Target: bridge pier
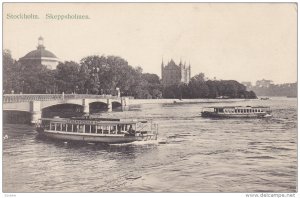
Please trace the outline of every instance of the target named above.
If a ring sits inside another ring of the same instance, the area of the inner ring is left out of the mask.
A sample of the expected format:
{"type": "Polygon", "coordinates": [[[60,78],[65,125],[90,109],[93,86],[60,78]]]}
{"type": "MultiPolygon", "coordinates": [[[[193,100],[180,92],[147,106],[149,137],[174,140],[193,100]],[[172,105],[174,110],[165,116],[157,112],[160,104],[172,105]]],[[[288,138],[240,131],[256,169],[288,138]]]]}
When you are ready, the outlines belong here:
{"type": "Polygon", "coordinates": [[[41,105],[41,101],[30,101],[30,107],[31,119],[31,123],[33,124],[37,122],[42,116],[41,105]]]}
{"type": "Polygon", "coordinates": [[[121,101],[122,110],[127,110],[129,107],[129,99],[127,97],[123,97],[122,96],[121,101]]]}
{"type": "Polygon", "coordinates": [[[89,104],[87,100],[88,99],[84,99],[82,100],[83,112],[85,114],[89,114],[90,113],[89,110],[89,104]]]}
{"type": "Polygon", "coordinates": [[[112,112],[112,101],[109,99],[107,99],[107,110],[108,112],[112,112]]]}

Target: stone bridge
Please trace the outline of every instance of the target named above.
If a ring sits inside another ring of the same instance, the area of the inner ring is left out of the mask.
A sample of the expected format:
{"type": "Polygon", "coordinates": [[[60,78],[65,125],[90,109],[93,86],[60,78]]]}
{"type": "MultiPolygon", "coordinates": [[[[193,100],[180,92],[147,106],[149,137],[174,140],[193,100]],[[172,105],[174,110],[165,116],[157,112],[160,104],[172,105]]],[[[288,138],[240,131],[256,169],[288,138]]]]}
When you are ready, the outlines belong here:
{"type": "Polygon", "coordinates": [[[28,112],[32,114],[31,121],[32,123],[36,122],[42,115],[42,111],[43,109],[57,105],[66,104],[78,105],[83,107],[83,113],[89,113],[90,109],[90,104],[97,103],[101,103],[106,105],[108,111],[112,111],[112,107],[113,103],[116,103],[123,108],[129,107],[129,102],[132,97],[122,97],[107,95],[103,95],[71,94],[19,94],[21,95],[15,94],[7,94],[3,96],[3,111],[23,111],[28,112]]]}

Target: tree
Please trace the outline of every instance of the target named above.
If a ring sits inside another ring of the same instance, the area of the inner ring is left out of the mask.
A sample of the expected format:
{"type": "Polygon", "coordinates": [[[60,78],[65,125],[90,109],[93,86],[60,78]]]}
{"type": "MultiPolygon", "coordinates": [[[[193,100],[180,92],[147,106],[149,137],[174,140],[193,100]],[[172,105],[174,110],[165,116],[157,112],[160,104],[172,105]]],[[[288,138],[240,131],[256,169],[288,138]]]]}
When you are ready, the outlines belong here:
{"type": "Polygon", "coordinates": [[[188,84],[191,93],[191,97],[194,98],[207,98],[209,94],[209,89],[204,80],[204,76],[203,74],[203,78],[201,74],[197,75],[190,80],[189,85],[188,84]]]}
{"type": "Polygon", "coordinates": [[[40,64],[38,65],[21,65],[21,74],[22,72],[21,78],[23,83],[23,87],[24,93],[36,94],[55,93],[57,92],[57,87],[55,83],[54,72],[46,68],[48,67],[45,66],[40,64]]]}
{"type": "Polygon", "coordinates": [[[60,93],[64,92],[65,93],[77,93],[80,86],[81,88],[83,83],[85,82],[81,82],[84,81],[88,80],[87,75],[80,75],[80,73],[81,69],[79,64],[72,61],[67,61],[63,63],[59,63],[59,64],[56,69],[55,74],[56,85],[58,86],[58,92],[60,93]]]}
{"type": "Polygon", "coordinates": [[[4,93],[11,93],[12,91],[15,93],[22,92],[21,70],[21,65],[16,61],[12,58],[10,50],[6,50],[3,50],[3,89],[4,93]]]}

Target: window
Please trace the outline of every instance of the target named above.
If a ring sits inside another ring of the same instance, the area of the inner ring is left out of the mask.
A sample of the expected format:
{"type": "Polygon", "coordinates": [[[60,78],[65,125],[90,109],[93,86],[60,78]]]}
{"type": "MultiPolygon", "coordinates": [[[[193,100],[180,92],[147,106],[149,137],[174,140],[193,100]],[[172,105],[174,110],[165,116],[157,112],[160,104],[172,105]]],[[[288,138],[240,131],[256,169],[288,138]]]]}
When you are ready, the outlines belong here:
{"type": "Polygon", "coordinates": [[[91,125],[85,125],[85,133],[90,133],[91,125]]]}
{"type": "Polygon", "coordinates": [[[51,123],[50,126],[50,130],[54,131],[55,129],[55,123],[51,123]]]}
{"type": "Polygon", "coordinates": [[[102,134],[103,132],[102,126],[97,126],[97,133],[102,134]]]}
{"type": "Polygon", "coordinates": [[[61,131],[61,123],[56,123],[56,131],[61,131]]]}
{"type": "Polygon", "coordinates": [[[72,132],[72,124],[67,124],[67,132],[72,132]]]}
{"type": "Polygon", "coordinates": [[[95,125],[91,125],[91,133],[96,133],[96,126],[95,125]]]}
{"type": "Polygon", "coordinates": [[[79,127],[79,125],[73,125],[73,132],[77,132],[79,127]]]}
{"type": "Polygon", "coordinates": [[[66,131],[66,124],[62,124],[62,131],[66,131]]]}
{"type": "Polygon", "coordinates": [[[81,125],[77,125],[76,130],[76,132],[83,133],[84,125],[80,124],[81,125]]]}
{"type": "Polygon", "coordinates": [[[103,126],[103,134],[108,134],[109,132],[109,126],[103,126]]]}

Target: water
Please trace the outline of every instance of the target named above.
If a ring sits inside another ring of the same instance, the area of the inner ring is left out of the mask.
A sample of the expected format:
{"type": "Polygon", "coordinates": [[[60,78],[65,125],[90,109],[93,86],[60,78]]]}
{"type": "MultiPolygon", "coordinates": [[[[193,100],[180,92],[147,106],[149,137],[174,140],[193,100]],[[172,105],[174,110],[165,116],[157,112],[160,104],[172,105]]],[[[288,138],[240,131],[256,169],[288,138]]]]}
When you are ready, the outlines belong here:
{"type": "Polygon", "coordinates": [[[297,100],[289,98],[274,98],[265,102],[259,100],[234,103],[231,105],[270,105],[273,111],[273,119],[203,119],[199,114],[203,106],[210,106],[216,104],[151,104],[139,106],[133,106],[128,112],[113,112],[105,115],[111,117],[137,118],[135,117],[151,118],[159,124],[159,141],[148,143],[134,143],[123,145],[110,145],[106,146],[92,145],[78,145],[37,139],[34,128],[26,125],[4,125],[3,136],[7,134],[8,138],[3,140],[3,192],[10,192],[297,192],[297,100]],[[164,144],[157,143],[163,140],[164,144]]]}

